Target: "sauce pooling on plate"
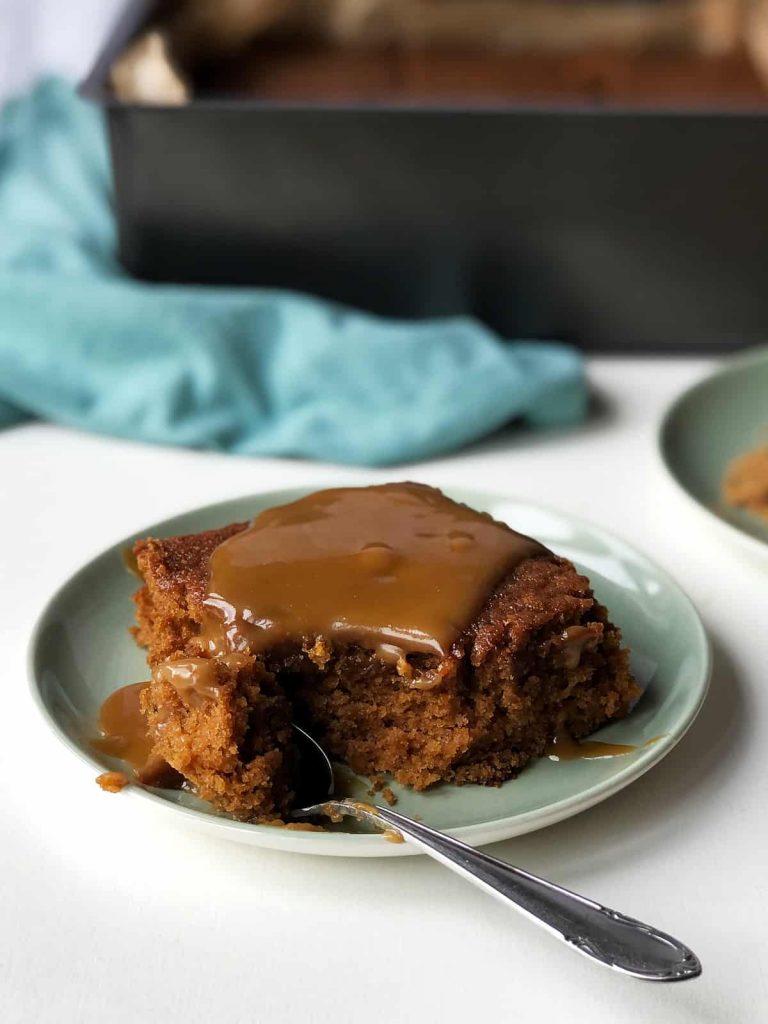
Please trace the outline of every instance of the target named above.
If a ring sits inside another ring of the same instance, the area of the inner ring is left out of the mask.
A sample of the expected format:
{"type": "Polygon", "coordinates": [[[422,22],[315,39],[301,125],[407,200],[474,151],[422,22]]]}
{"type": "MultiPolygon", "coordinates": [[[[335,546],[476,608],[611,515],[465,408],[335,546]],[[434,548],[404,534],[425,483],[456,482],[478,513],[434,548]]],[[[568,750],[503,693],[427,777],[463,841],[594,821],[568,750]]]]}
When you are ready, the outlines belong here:
{"type": "Polygon", "coordinates": [[[445,658],[464,629],[472,622],[495,585],[512,569],[526,558],[549,554],[542,545],[424,485],[406,483],[319,491],[292,503],[263,511],[248,529],[224,541],[212,554],[207,608],[211,624],[204,632],[212,654],[232,650],[262,651],[285,642],[321,637],[360,644],[386,660],[398,661],[413,652],[445,658]]]}
{"type": "Polygon", "coordinates": [[[566,732],[560,732],[552,740],[545,751],[545,756],[557,761],[565,761],[622,756],[636,752],[640,747],[633,744],[613,744],[600,741],[588,740],[576,741],[566,732]]]}
{"type": "Polygon", "coordinates": [[[161,758],[153,753],[154,739],[149,735],[147,721],[140,708],[140,694],[149,684],[142,682],[124,686],[112,693],[101,705],[98,724],[101,736],[92,741],[93,747],[100,752],[127,762],[133,768],[137,782],[164,788],[178,788],[183,781],[182,777],[161,758]]]}

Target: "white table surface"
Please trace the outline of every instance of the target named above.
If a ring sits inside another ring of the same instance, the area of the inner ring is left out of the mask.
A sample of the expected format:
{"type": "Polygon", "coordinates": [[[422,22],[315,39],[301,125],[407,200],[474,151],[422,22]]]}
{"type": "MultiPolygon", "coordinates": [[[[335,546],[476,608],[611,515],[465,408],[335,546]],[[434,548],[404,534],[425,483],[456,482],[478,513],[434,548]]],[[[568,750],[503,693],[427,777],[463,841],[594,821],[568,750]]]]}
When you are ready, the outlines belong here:
{"type": "Polygon", "coordinates": [[[503,434],[454,456],[381,473],[351,471],[288,460],[249,460],[138,446],[35,423],[0,434],[1,537],[0,642],[3,652],[3,703],[0,715],[0,1020],[5,1024],[92,1022],[375,1022],[531,1021],[753,1024],[768,1020],[768,872],[768,694],[765,614],[768,565],[729,545],[674,492],[654,459],[656,417],[671,397],[707,370],[705,361],[598,359],[589,368],[605,409],[589,426],[562,436],[503,434]],[[577,956],[510,911],[423,857],[377,861],[337,860],[261,851],[189,832],[131,800],[101,793],[90,772],[51,737],[26,693],[25,648],[34,619],[53,588],[92,554],[140,526],[193,506],[262,489],[343,479],[360,482],[401,477],[493,489],[565,508],[625,535],[672,572],[695,600],[715,643],[715,674],[709,699],[692,731],[668,758],[625,791],[569,822],[489,848],[496,854],[679,935],[703,958],[704,977],[681,985],[655,985],[616,976],[577,956]]]}
{"type": "Polygon", "coordinates": [[[87,73],[94,57],[125,4],[125,0],[20,0],[0,0],[0,101],[29,86],[39,74],[62,74],[78,80],[87,73]]]}

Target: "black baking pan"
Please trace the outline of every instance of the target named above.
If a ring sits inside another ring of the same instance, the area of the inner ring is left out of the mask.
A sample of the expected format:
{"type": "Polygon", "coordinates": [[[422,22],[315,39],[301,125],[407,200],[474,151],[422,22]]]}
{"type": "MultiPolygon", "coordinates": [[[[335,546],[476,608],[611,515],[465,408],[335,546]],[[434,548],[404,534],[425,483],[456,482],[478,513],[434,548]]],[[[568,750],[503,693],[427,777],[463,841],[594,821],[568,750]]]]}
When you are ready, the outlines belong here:
{"type": "Polygon", "coordinates": [[[80,91],[105,109],[111,146],[121,261],[132,274],[148,280],[270,286],[305,291],[396,318],[467,314],[478,317],[505,337],[563,338],[599,351],[723,351],[768,339],[768,111],[626,111],[577,108],[401,106],[267,102],[252,98],[199,98],[184,107],[146,107],[117,103],[108,90],[108,66],[152,14],[152,3],[131,3],[80,91]]]}

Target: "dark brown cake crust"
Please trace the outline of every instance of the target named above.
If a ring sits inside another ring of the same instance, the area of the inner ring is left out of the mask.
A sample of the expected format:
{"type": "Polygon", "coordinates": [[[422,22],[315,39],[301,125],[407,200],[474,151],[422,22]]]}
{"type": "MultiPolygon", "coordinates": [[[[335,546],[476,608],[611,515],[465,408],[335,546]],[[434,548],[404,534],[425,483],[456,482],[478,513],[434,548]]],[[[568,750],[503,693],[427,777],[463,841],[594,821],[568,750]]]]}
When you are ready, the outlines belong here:
{"type": "MultiPolygon", "coordinates": [[[[301,718],[334,756],[361,774],[391,773],[399,782],[421,790],[439,781],[497,785],[517,774],[532,758],[541,756],[558,730],[580,739],[607,721],[625,715],[640,692],[628,669],[629,652],[621,647],[621,636],[593,595],[588,581],[565,559],[549,556],[525,559],[501,583],[443,663],[424,655],[409,657],[407,670],[383,663],[368,651],[351,645],[335,649],[320,637],[312,646],[269,652],[263,659],[238,655],[234,666],[220,665],[215,698],[192,707],[158,672],[145,695],[145,713],[157,736],[157,752],[194,784],[201,796],[240,818],[266,819],[284,812],[290,797],[290,717],[301,718]]],[[[155,667],[168,658],[206,655],[198,638],[212,550],[222,541],[247,526],[237,525],[187,537],[139,541],[134,549],[145,586],[137,592],[137,641],[147,647],[149,663],[155,667]]]]}
{"type": "Polygon", "coordinates": [[[136,542],[133,549],[138,572],[146,584],[134,594],[137,624],[133,631],[137,644],[148,649],[148,661],[152,667],[166,658],[186,651],[188,643],[199,632],[202,613],[202,603],[206,593],[208,571],[207,566],[211,554],[220,543],[247,528],[248,523],[235,523],[219,529],[159,540],[150,538],[136,542]]]}

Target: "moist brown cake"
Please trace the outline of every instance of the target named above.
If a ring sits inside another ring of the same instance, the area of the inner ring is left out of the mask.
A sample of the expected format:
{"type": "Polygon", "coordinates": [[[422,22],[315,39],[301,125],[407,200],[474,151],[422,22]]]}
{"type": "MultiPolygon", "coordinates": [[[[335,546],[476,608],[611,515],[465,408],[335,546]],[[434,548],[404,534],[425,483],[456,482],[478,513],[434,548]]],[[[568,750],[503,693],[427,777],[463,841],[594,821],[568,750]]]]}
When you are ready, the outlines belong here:
{"type": "MultiPolygon", "coordinates": [[[[517,774],[531,759],[542,755],[558,731],[580,739],[611,719],[625,715],[640,692],[631,675],[619,632],[593,595],[588,582],[570,562],[419,484],[364,489],[372,498],[434,500],[473,518],[479,530],[492,526],[526,545],[526,554],[489,586],[471,620],[462,623],[448,650],[423,649],[387,658],[363,637],[340,635],[281,635],[227,650],[210,642],[211,556],[230,538],[250,536],[246,522],[192,536],[138,541],[133,550],[144,585],[136,594],[136,640],[146,648],[153,679],[141,698],[157,752],[188,779],[202,797],[241,819],[268,820],[285,813],[291,798],[291,719],[305,723],[336,760],[369,777],[387,773],[403,784],[422,790],[440,781],[497,785],[517,774]]],[[[462,545],[461,531],[452,531],[451,545],[462,545]]],[[[363,493],[358,488],[321,495],[363,493]]]]}
{"type": "Polygon", "coordinates": [[[641,108],[765,109],[768,79],[768,0],[413,0],[163,0],[144,35],[134,42],[112,67],[112,82],[118,96],[126,102],[184,103],[192,96],[252,96],[266,102],[424,104],[554,104],[641,108]]]}

